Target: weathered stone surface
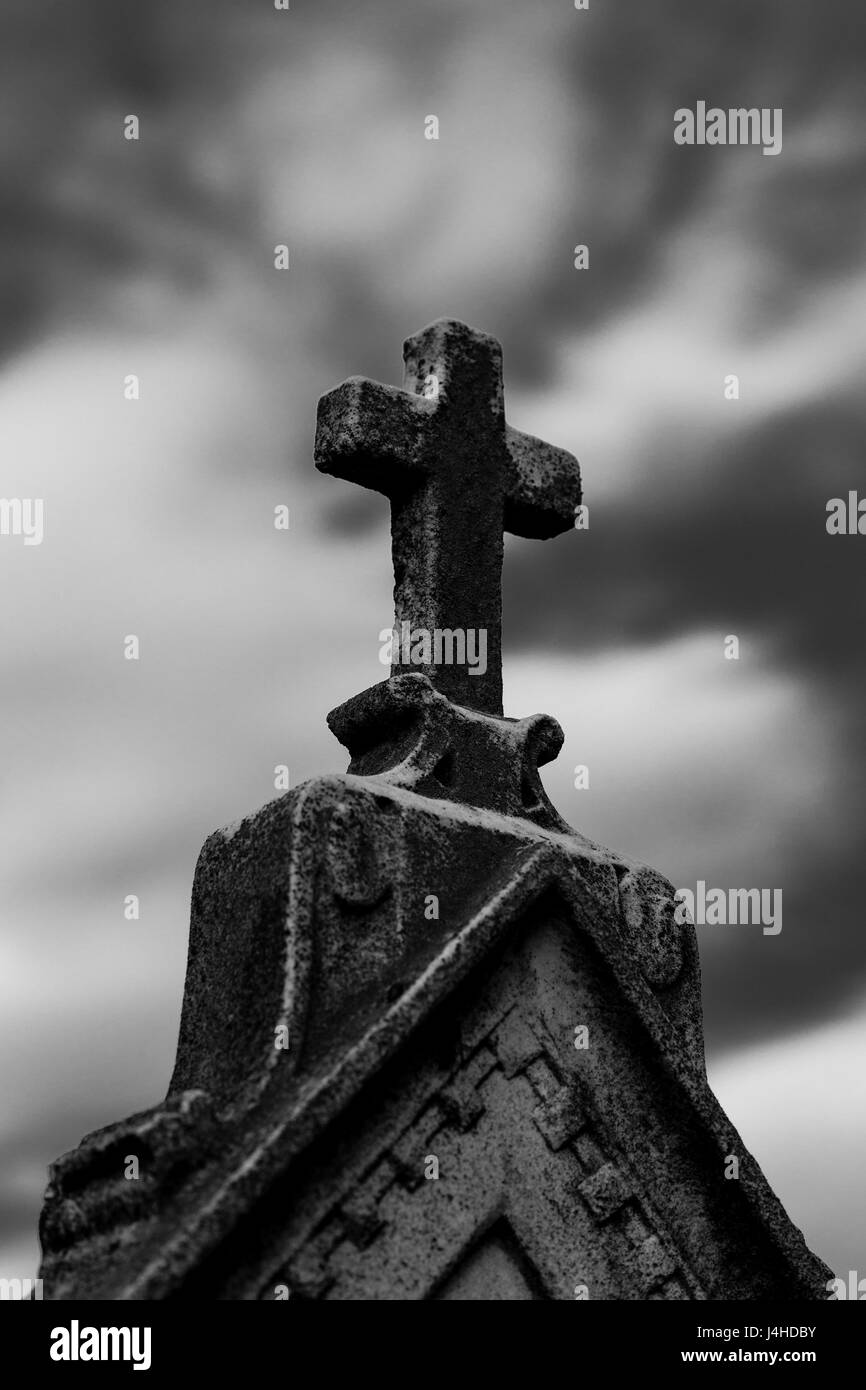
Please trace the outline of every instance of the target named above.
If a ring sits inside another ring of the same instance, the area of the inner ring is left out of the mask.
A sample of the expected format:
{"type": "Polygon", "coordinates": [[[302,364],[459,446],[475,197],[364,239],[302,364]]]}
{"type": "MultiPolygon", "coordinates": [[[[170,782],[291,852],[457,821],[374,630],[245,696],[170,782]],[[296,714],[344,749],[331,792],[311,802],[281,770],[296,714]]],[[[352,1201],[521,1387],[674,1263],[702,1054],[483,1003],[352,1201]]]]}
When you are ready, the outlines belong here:
{"type": "Polygon", "coordinates": [[[402,390],[354,377],[323,397],[319,404],[315,459],[318,468],[384,493],[391,500],[396,628],[407,622],[411,629],[487,632],[487,671],[472,675],[465,665],[421,663],[416,667],[457,704],[501,716],[501,577],[504,530],[527,537],[548,538],[571,528],[581,496],[579,469],[573,456],[505,424],[501,348],[495,340],[453,320],[440,320],[404,344],[404,385],[402,390]]]}
{"type": "MultiPolygon", "coordinates": [[[[537,770],[560,750],[562,731],[547,715],[512,721],[498,715],[496,679],[474,706],[458,703],[438,670],[397,674],[333,711],[328,723],[352,757],[347,775],[313,779],[205,844],[195,872],[187,979],[175,1070],[164,1105],[90,1138],[53,1168],[43,1221],[45,1297],[272,1299],[287,1289],[301,1299],[572,1299],[581,1287],[594,1299],[822,1298],[830,1272],[810,1253],[707,1087],[695,932],[674,922],[671,886],[662,876],[597,845],[564,824],[544,793],[537,770]],[[130,1196],[123,1184],[121,1156],[138,1153],[147,1183],[130,1196]],[[739,1157],[739,1181],[725,1179],[726,1158],[739,1157]]],[[[509,507],[528,508],[540,530],[562,520],[576,487],[557,483],[558,456],[514,442],[502,420],[498,346],[450,323],[410,339],[405,392],[352,382],[326,398],[320,413],[319,461],[387,490],[403,467],[458,488],[462,475],[440,461],[447,446],[466,464],[456,422],[468,411],[473,451],[498,440],[481,472],[495,493],[490,526],[499,538],[509,507]],[[413,393],[435,374],[441,403],[413,393]],[[430,424],[448,401],[461,407],[448,423],[430,424]],[[509,450],[521,475],[499,486],[509,450]]],[[[411,580],[398,578],[398,604],[417,600],[451,627],[491,597],[498,625],[498,550],[488,546],[471,602],[451,587],[442,498],[426,499],[434,568],[425,571],[420,541],[411,580]]],[[[395,537],[409,525],[403,499],[395,510],[395,537]]],[[[481,494],[467,483],[478,530],[481,494]]]]}

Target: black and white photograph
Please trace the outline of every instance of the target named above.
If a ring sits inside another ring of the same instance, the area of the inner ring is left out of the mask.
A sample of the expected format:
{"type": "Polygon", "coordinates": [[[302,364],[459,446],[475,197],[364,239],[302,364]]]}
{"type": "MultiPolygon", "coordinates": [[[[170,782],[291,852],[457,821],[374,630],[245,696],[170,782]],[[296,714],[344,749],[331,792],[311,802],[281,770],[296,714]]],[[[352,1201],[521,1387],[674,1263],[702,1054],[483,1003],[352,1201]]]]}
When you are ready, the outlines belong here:
{"type": "MultiPolygon", "coordinates": [[[[287,1302],[254,1325],[303,1327],[310,1301],[570,1301],[582,1337],[635,1337],[658,1370],[689,1361],[827,1362],[850,1317],[814,1304],[866,1300],[866,584],[866,10],[834,0],[3,0],[0,9],[0,409],[3,716],[0,960],[0,1297],[49,1304],[24,1365],[116,1360],[161,1376],[179,1302],[287,1302]]],[[[24,1327],[28,1312],[6,1308],[1,1326],[24,1327]]]]}

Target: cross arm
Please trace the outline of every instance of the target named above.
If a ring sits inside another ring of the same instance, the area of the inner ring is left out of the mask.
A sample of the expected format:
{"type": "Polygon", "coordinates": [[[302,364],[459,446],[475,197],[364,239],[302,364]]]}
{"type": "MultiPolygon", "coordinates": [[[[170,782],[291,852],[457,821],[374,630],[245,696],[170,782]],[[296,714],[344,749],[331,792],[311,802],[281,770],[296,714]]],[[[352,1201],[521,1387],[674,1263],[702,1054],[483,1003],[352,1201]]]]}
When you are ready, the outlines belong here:
{"type": "Polygon", "coordinates": [[[574,524],[575,510],[582,498],[579,463],[573,455],[508,425],[506,429],[507,473],[506,477],[504,526],[507,531],[524,537],[546,539],[566,531],[574,524]]]}
{"type": "Polygon", "coordinates": [[[338,476],[388,495],[393,492],[404,469],[420,469],[423,446],[423,428],[434,404],[423,397],[361,377],[351,377],[319,400],[314,458],[318,471],[338,476]]]}

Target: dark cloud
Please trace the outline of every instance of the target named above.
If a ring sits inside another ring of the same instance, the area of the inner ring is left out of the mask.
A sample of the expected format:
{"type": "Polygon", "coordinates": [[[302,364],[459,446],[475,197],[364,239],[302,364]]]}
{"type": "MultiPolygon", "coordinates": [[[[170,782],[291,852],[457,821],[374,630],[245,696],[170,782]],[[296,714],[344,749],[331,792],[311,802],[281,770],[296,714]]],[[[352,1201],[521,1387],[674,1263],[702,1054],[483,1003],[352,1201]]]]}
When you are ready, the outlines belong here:
{"type": "MultiPolygon", "coordinates": [[[[509,641],[518,649],[572,651],[577,656],[622,645],[659,643],[695,631],[715,631],[740,635],[743,662],[758,660],[806,685],[815,722],[831,732],[841,751],[841,770],[828,768],[827,804],[804,799],[801,819],[818,830],[830,812],[849,829],[830,850],[818,833],[814,856],[803,859],[795,849],[785,882],[784,949],[768,951],[760,937],[738,932],[705,974],[705,1004],[713,1043],[775,1031],[830,1013],[858,996],[866,983],[866,954],[858,921],[865,888],[862,829],[866,819],[866,729],[863,716],[866,653],[861,636],[866,606],[863,557],[857,537],[829,537],[825,528],[827,499],[857,486],[866,494],[866,468],[862,462],[863,412],[860,403],[840,402],[803,411],[794,405],[741,442],[734,451],[717,444],[701,462],[701,485],[683,490],[677,474],[662,487],[654,481],[654,458],[648,454],[639,485],[591,514],[591,527],[567,545],[521,549],[511,555],[504,586],[509,641]]],[[[741,882],[737,864],[730,865],[731,882],[741,882]]],[[[592,498],[592,473],[586,479],[586,499],[592,498]]],[[[708,750],[715,743],[714,730],[707,727],[708,750]]],[[[720,660],[719,682],[730,675],[720,660]]]]}

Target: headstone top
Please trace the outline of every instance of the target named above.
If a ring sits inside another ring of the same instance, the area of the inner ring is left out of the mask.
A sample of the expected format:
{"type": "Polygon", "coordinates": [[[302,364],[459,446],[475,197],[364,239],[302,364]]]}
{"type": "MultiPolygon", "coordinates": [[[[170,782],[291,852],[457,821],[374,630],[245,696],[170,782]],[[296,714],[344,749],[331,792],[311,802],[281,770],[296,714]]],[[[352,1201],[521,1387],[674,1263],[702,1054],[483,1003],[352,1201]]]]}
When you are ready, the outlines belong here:
{"type": "Polygon", "coordinates": [[[569,528],[581,488],[572,456],[512,429],[504,420],[500,345],[462,324],[442,320],[406,343],[403,389],[353,378],[321,400],[316,450],[318,467],[384,492],[392,502],[397,622],[420,628],[488,628],[490,661],[483,673],[427,655],[333,710],[327,722],[352,755],[348,772],[305,781],[203,845],[193,883],[188,965],[175,1068],[164,1103],[96,1133],[53,1166],[41,1223],[47,1297],[69,1299],[303,1300],[574,1299],[578,1288],[593,1299],[821,1299],[831,1272],[810,1253],[706,1084],[696,930],[677,916],[674,886],[658,874],[573,832],[547,800],[538,770],[558,754],[564,734],[552,717],[502,718],[499,621],[503,529],[545,538],[569,528]],[[138,1182],[126,1182],[129,1155],[143,1158],[138,1182]],[[732,1184],[724,1164],[734,1155],[740,1166],[732,1184]]]}

